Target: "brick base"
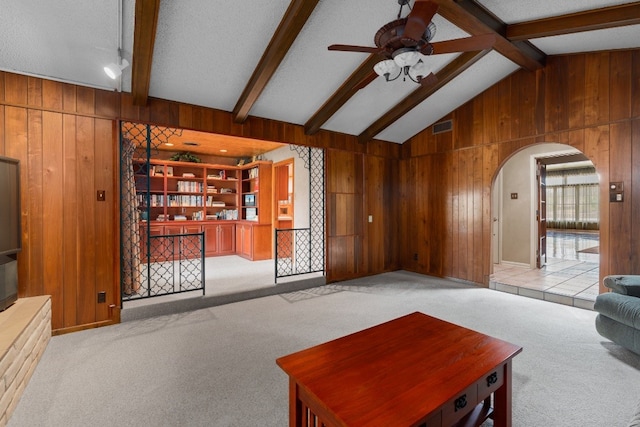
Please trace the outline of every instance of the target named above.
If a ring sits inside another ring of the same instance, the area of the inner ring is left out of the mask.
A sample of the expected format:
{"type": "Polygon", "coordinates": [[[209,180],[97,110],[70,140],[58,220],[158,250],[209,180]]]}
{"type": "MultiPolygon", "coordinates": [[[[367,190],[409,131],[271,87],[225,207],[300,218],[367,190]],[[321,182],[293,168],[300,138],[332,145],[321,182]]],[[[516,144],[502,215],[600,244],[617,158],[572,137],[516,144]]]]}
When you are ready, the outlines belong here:
{"type": "Polygon", "coordinates": [[[51,337],[51,303],[49,295],[29,298],[21,298],[12,306],[5,311],[0,313],[0,427],[6,426],[51,337]]]}

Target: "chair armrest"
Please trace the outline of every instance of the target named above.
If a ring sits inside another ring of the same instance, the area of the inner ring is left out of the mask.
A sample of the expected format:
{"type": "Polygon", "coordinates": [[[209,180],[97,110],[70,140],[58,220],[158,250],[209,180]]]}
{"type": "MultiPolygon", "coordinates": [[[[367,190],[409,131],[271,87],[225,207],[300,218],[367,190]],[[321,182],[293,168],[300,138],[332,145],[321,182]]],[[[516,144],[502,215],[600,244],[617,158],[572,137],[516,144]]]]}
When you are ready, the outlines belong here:
{"type": "Polygon", "coordinates": [[[640,297],[640,275],[612,275],[604,277],[603,282],[606,287],[619,294],[640,297]]]}

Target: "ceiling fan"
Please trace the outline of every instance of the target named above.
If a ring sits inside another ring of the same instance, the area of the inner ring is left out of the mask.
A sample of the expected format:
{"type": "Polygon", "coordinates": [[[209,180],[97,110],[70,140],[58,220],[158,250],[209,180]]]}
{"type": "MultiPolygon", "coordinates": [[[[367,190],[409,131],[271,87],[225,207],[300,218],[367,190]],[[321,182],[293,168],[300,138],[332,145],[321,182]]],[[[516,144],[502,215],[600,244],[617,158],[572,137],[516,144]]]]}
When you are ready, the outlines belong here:
{"type": "MultiPolygon", "coordinates": [[[[375,47],[334,44],[328,47],[329,50],[370,53],[377,54],[384,58],[373,67],[377,75],[384,76],[386,81],[392,81],[402,76],[422,85],[429,85],[434,83],[438,80],[422,60],[422,55],[429,55],[482,50],[491,48],[495,42],[495,34],[479,35],[451,40],[431,43],[436,29],[432,20],[439,6],[430,0],[415,0],[414,6],[406,17],[400,18],[404,6],[409,4],[409,0],[397,0],[400,7],[397,19],[386,24],[378,30],[374,37],[375,47]]],[[[370,80],[369,80],[359,86],[364,87],[370,80]]]]}

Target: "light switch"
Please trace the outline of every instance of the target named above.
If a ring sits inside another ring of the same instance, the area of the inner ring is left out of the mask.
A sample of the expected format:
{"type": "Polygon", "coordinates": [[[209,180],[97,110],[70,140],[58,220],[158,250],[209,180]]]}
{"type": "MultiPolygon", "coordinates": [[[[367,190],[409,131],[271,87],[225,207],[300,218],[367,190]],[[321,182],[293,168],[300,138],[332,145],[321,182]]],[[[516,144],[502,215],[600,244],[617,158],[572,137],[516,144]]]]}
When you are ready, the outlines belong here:
{"type": "Polygon", "coordinates": [[[97,193],[97,200],[100,201],[105,201],[106,199],[105,190],[98,190],[97,193]]]}
{"type": "Polygon", "coordinates": [[[371,223],[373,222],[373,217],[374,216],[370,215],[368,217],[368,222],[371,223]]]}

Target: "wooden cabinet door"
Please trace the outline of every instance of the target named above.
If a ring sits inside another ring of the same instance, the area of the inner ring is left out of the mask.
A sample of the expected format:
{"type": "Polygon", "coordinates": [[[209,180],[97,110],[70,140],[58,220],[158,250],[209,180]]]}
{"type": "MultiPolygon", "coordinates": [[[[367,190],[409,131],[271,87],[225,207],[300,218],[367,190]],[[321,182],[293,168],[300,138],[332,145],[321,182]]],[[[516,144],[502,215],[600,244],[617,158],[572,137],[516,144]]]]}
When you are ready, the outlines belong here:
{"type": "Polygon", "coordinates": [[[217,242],[218,250],[218,254],[231,254],[235,253],[236,249],[235,240],[235,224],[218,224],[218,237],[217,242]]]}
{"type": "Polygon", "coordinates": [[[251,225],[247,224],[237,224],[237,230],[236,234],[237,238],[236,245],[236,253],[244,257],[251,259],[253,254],[252,235],[252,229],[251,225]]]}
{"type": "MultiPolygon", "coordinates": [[[[174,238],[168,237],[164,239],[160,239],[162,245],[164,243],[164,249],[165,253],[164,255],[166,260],[178,260],[180,257],[180,238],[174,238]]],[[[170,236],[182,234],[182,225],[170,224],[172,225],[164,225],[164,234],[170,236]]]]}
{"type": "Polygon", "coordinates": [[[218,225],[203,225],[203,230],[205,234],[205,256],[214,256],[218,254],[218,225]]]}
{"type": "MultiPolygon", "coordinates": [[[[200,258],[202,251],[202,245],[201,241],[200,236],[186,236],[182,238],[181,245],[181,256],[186,259],[200,258]]],[[[201,233],[202,229],[200,225],[186,225],[182,227],[182,234],[201,233]]]]}

